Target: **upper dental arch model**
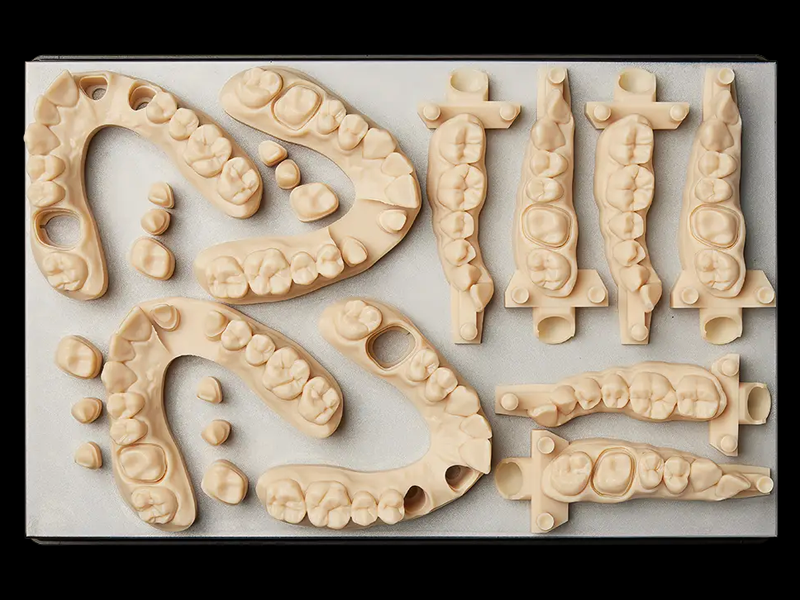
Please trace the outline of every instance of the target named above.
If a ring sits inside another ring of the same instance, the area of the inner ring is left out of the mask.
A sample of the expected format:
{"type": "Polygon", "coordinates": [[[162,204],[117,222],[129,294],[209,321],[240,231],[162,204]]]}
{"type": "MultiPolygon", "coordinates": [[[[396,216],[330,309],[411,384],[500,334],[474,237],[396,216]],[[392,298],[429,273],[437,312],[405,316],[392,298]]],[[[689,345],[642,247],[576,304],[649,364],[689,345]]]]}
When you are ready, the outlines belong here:
{"type": "Polygon", "coordinates": [[[427,194],[432,210],[433,227],[438,243],[438,249],[445,276],[451,287],[451,323],[453,342],[460,344],[481,343],[484,309],[494,294],[494,283],[482,259],[478,238],[479,215],[487,193],[485,157],[486,145],[485,128],[507,129],[520,113],[520,104],[489,101],[489,81],[487,73],[463,67],[450,73],[445,104],[421,103],[417,111],[428,128],[438,128],[431,138],[428,161],[427,194]]]}
{"type": "Polygon", "coordinates": [[[703,91],[703,120],[693,144],[684,194],[679,238],[680,258],[683,270],[671,293],[671,307],[676,308],[699,308],[700,328],[702,338],[714,344],[727,344],[742,335],[742,308],[775,307],[775,292],[762,270],[746,270],[744,258],[745,222],[740,203],[741,147],[742,120],[737,104],[734,72],[728,68],[707,68],[703,91]]]}
{"type": "Polygon", "coordinates": [[[653,198],[655,182],[653,164],[654,129],[676,129],[688,114],[689,104],[684,102],[656,102],[656,78],[651,72],[630,67],[619,74],[614,92],[614,102],[586,102],[585,114],[596,128],[605,129],[598,139],[595,168],[594,191],[600,214],[600,226],[605,241],[607,258],[615,281],[619,289],[618,302],[622,344],[645,344],[649,342],[651,314],[662,295],[662,283],[651,264],[646,242],[646,216],[653,198]]]}
{"type": "Polygon", "coordinates": [[[95,133],[106,126],[120,126],[131,130],[152,141],[166,152],[190,183],[217,207],[233,218],[248,218],[255,213],[261,202],[262,183],[258,170],[239,146],[208,115],[186,108],[178,108],[178,99],[153,83],[106,71],[71,74],[65,70],[37,100],[34,111],[35,122],[28,127],[24,137],[29,155],[27,169],[31,182],[27,192],[31,207],[32,249],[36,262],[52,287],[73,299],[89,300],[101,297],[107,291],[108,279],[105,258],[97,227],[86,197],[84,182],[84,163],[89,144],[95,133]],[[52,218],[70,214],[80,221],[81,239],[71,247],[57,246],[48,236],[45,227],[52,218]]]}
{"type": "Polygon", "coordinates": [[[505,293],[505,307],[533,307],[534,334],[545,343],[558,344],[575,335],[575,307],[608,306],[608,291],[595,270],[578,269],[576,251],[578,236],[578,222],[572,199],[572,187],[574,164],[574,137],[575,123],[572,113],[567,70],[560,67],[539,69],[537,96],[537,119],[532,128],[524,157],[513,227],[513,242],[516,271],[505,293]]]}
{"type": "Polygon", "coordinates": [[[220,93],[220,100],[226,112],[239,121],[278,138],[311,148],[334,161],[352,181],[355,189],[355,200],[349,212],[333,224],[304,235],[262,237],[223,243],[202,251],[195,260],[194,272],[202,287],[214,297],[233,304],[249,304],[290,299],[363,272],[399,243],[408,231],[420,209],[420,191],[414,168],[391,134],[356,112],[326,89],[300,72],[284,68],[272,67],[268,69],[254,68],[236,75],[227,82],[220,93]]]}

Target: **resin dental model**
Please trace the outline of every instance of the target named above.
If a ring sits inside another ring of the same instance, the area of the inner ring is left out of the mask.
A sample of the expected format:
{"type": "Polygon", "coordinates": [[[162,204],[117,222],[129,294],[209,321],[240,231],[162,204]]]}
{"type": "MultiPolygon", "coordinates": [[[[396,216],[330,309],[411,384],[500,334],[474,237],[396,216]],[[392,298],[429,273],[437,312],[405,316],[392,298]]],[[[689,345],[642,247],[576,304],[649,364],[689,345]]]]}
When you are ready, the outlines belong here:
{"type": "Polygon", "coordinates": [[[72,416],[80,423],[87,424],[94,422],[100,415],[102,413],[103,405],[102,401],[96,398],[87,397],[80,400],[73,405],[71,409],[72,416]]]}
{"type": "Polygon", "coordinates": [[[174,208],[174,194],[170,185],[164,182],[157,182],[152,185],[148,194],[148,200],[152,203],[163,208],[174,208]]]}
{"type": "MultiPolygon", "coordinates": [[[[409,320],[394,308],[370,299],[348,299],[330,306],[323,313],[319,326],[325,339],[356,364],[388,382],[402,392],[420,412],[429,426],[431,443],[427,454],[411,465],[383,472],[359,472],[332,466],[312,465],[290,465],[272,468],[259,478],[256,489],[258,497],[272,517],[291,523],[309,522],[315,526],[339,529],[349,526],[369,526],[379,521],[388,524],[422,516],[462,496],[491,466],[491,428],[482,411],[477,394],[446,362],[409,320]],[[403,330],[414,339],[414,347],[405,357],[391,364],[381,363],[372,352],[374,342],[381,334],[391,330],[403,330]]],[[[323,383],[308,390],[324,401],[328,393],[327,386],[323,383]]]]}
{"type": "Polygon", "coordinates": [[[532,127],[524,158],[512,233],[516,270],[505,292],[506,308],[532,307],[534,333],[542,342],[554,344],[562,343],[575,335],[575,307],[608,306],[608,291],[595,270],[578,269],[577,258],[578,222],[572,199],[575,121],[572,114],[568,74],[564,67],[540,68],[538,75],[537,104],[537,119],[532,127]]]}
{"type": "Polygon", "coordinates": [[[586,102],[585,114],[596,128],[604,130],[598,138],[594,182],[594,193],[600,215],[600,227],[604,238],[608,262],[619,291],[618,300],[622,344],[645,344],[649,342],[651,315],[662,294],[662,284],[651,263],[646,243],[646,218],[654,193],[655,179],[653,165],[654,129],[676,129],[688,115],[689,105],[684,102],[656,102],[656,77],[651,73],[639,68],[628,68],[619,73],[612,102],[586,102]]]}
{"type": "Polygon", "coordinates": [[[235,373],[272,409],[305,434],[319,438],[328,437],[338,427],[343,411],[341,391],[332,376],[310,355],[291,340],[230,308],[218,303],[175,297],[141,303],[132,309],[111,339],[108,359],[101,376],[108,393],[107,409],[111,422],[111,457],[116,481],[123,497],[145,522],[165,531],[179,531],[188,528],[196,517],[196,501],[185,465],[168,425],[164,409],[163,389],[168,366],[177,356],[192,355],[214,361],[235,373]],[[316,392],[323,384],[327,390],[324,398],[318,398],[316,392]]]}
{"type": "Polygon", "coordinates": [[[94,442],[86,442],[77,448],[74,455],[74,459],[75,463],[85,468],[92,470],[99,469],[103,465],[101,448],[94,442]]]}
{"type": "Polygon", "coordinates": [[[56,364],[63,371],[77,378],[90,379],[97,377],[102,367],[103,359],[101,352],[89,341],[79,336],[66,336],[59,341],[56,353],[56,364]]]}
{"type": "Polygon", "coordinates": [[[355,199],[349,211],[333,224],[309,233],[295,236],[269,236],[223,243],[202,251],[195,260],[194,271],[202,287],[213,296],[233,304],[249,304],[290,299],[358,274],[370,267],[402,240],[420,210],[420,190],[413,166],[390,133],[356,112],[326,89],[300,72],[278,67],[266,69],[254,68],[238,74],[226,83],[219,96],[223,107],[233,118],[277,138],[310,148],[333,160],[353,182],[355,199]]]}
{"type": "Polygon", "coordinates": [[[201,483],[201,489],[210,497],[221,502],[231,505],[239,504],[246,496],[248,489],[248,479],[242,471],[232,463],[226,460],[216,460],[205,473],[201,483]]]}
{"type": "MultiPolygon", "coordinates": [[[[34,111],[35,122],[28,127],[24,137],[29,155],[27,169],[31,182],[27,192],[31,207],[32,248],[36,262],[52,287],[71,298],[85,300],[99,298],[106,292],[108,281],[105,258],[97,226],[87,200],[84,182],[84,163],[89,143],[97,131],[108,126],[120,126],[131,130],[154,142],[171,158],[188,181],[210,201],[229,216],[244,218],[252,216],[260,206],[262,186],[260,175],[241,148],[205,114],[186,108],[178,108],[178,99],[155,84],[108,71],[73,74],[65,70],[37,100],[34,111]],[[70,214],[80,221],[81,239],[70,248],[55,245],[48,236],[45,227],[52,218],[70,214]]],[[[168,186],[158,190],[158,196],[151,195],[166,206],[171,205],[171,191],[168,186]]],[[[146,250],[157,251],[151,244],[146,250]]]]}
{"type": "Polygon", "coordinates": [[[150,209],[142,216],[140,223],[143,230],[151,235],[162,235],[169,227],[171,220],[171,216],[168,211],[161,209],[150,209]]]}
{"type": "Polygon", "coordinates": [[[546,533],[565,523],[569,516],[569,502],[619,503],[635,498],[714,501],[768,495],[774,486],[768,468],[718,463],[673,449],[609,439],[587,439],[570,442],[547,431],[533,430],[531,434],[531,458],[508,458],[501,461],[495,470],[495,483],[500,494],[509,500],[531,500],[531,533],[546,533]]]}
{"type": "Polygon", "coordinates": [[[433,229],[436,235],[440,260],[451,291],[451,325],[453,341],[459,344],[479,344],[482,338],[484,309],[494,294],[494,283],[483,261],[478,240],[479,218],[487,193],[487,181],[485,161],[486,141],[485,128],[507,129],[520,113],[519,104],[489,100],[489,79],[485,72],[463,68],[452,72],[449,77],[445,103],[422,102],[417,111],[427,127],[437,129],[431,138],[428,159],[427,194],[432,210],[433,229]]]}
{"type": "Polygon", "coordinates": [[[207,443],[213,446],[218,446],[224,443],[229,437],[231,430],[231,424],[224,420],[214,420],[202,431],[201,436],[207,443]]]}
{"type": "Polygon", "coordinates": [[[698,131],[692,150],[683,201],[679,242],[682,272],[670,296],[672,308],[699,308],[701,337],[714,344],[727,344],[742,335],[742,308],[775,307],[775,292],[762,270],[747,270],[744,258],[745,222],[740,203],[741,147],[742,122],[737,102],[733,71],[728,68],[707,68],[703,91],[703,121],[698,131]]]}
{"type": "Polygon", "coordinates": [[[162,280],[167,280],[174,274],[175,258],[170,249],[160,242],[154,239],[146,237],[141,237],[134,242],[129,255],[129,262],[138,272],[153,279],[162,280]]]}

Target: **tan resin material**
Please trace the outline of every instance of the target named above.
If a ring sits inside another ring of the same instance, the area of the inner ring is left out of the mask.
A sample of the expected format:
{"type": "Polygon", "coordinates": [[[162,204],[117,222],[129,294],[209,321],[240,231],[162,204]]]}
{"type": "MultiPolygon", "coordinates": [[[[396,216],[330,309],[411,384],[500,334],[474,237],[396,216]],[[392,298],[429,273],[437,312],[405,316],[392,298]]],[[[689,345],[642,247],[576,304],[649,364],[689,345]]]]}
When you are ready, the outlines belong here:
{"type": "Polygon", "coordinates": [[[450,73],[445,104],[421,103],[417,112],[429,128],[437,128],[431,139],[428,159],[427,196],[432,209],[433,228],[437,239],[439,254],[446,278],[451,288],[451,326],[453,342],[460,344],[479,344],[482,339],[484,309],[494,294],[494,283],[483,261],[478,240],[479,216],[487,194],[487,180],[485,160],[486,144],[485,128],[509,128],[520,112],[519,104],[489,101],[489,81],[487,73],[463,67],[450,73]]]}
{"type": "MultiPolygon", "coordinates": [[[[91,140],[97,131],[108,126],[118,126],[132,130],[155,143],[170,157],[190,183],[227,215],[245,219],[255,213],[261,201],[262,184],[258,171],[245,154],[207,115],[185,108],[178,108],[178,101],[173,95],[152,83],[111,72],[71,73],[64,70],[38,100],[34,110],[35,122],[28,127],[24,136],[29,155],[27,169],[31,182],[27,192],[31,206],[32,246],[35,260],[51,286],[71,298],[86,300],[98,298],[106,292],[108,281],[105,258],[97,226],[87,200],[84,182],[84,161],[91,140]],[[54,245],[44,227],[51,218],[70,214],[80,221],[81,239],[70,248],[54,245]]],[[[164,206],[171,204],[171,194],[162,201],[164,206]]]]}
{"type": "Polygon", "coordinates": [[[196,517],[196,502],[189,476],[166,419],[163,392],[167,369],[172,360],[183,355],[199,356],[222,365],[241,377],[268,406],[305,434],[318,438],[328,437],[338,427],[343,411],[341,391],[332,376],[302,348],[281,334],[224,305],[213,302],[174,297],[141,303],[132,309],[110,341],[109,360],[102,371],[102,379],[108,393],[107,409],[111,422],[111,454],[116,481],[123,497],[145,522],[165,531],[179,531],[188,528],[196,517]],[[324,408],[320,407],[313,395],[322,382],[330,389],[324,408]]]}
{"type": "MultiPolygon", "coordinates": [[[[452,368],[407,318],[394,308],[374,300],[350,298],[331,305],[323,313],[319,326],[325,339],[356,364],[391,384],[405,395],[421,413],[430,430],[430,449],[423,457],[411,465],[383,472],[360,472],[332,466],[316,465],[289,465],[271,469],[259,478],[256,489],[259,499],[273,517],[291,523],[301,523],[334,529],[369,526],[377,523],[394,524],[402,520],[420,517],[462,496],[491,466],[491,428],[482,411],[477,394],[452,368]],[[380,363],[371,350],[378,336],[390,330],[400,330],[412,336],[414,346],[405,357],[392,364],[380,363]]],[[[323,385],[317,389],[317,397],[324,401],[328,393],[323,385]]]]}
{"type": "Polygon", "coordinates": [[[762,270],[747,270],[744,257],[746,227],[740,203],[742,119],[738,107],[733,71],[728,68],[707,68],[703,91],[703,120],[693,145],[684,195],[679,239],[680,257],[683,270],[671,294],[671,307],[676,308],[699,308],[701,336],[713,344],[727,344],[742,335],[742,308],[775,307],[775,291],[762,270]]]}
{"type": "Polygon", "coordinates": [[[166,182],[157,182],[152,185],[148,194],[148,200],[152,203],[165,208],[174,208],[174,194],[172,188],[166,182]]]}
{"type": "Polygon", "coordinates": [[[146,237],[141,237],[135,241],[130,251],[129,260],[132,266],[140,273],[148,277],[159,280],[167,280],[173,275],[175,266],[175,258],[172,252],[163,244],[154,239],[146,237]]]}
{"type": "Polygon", "coordinates": [[[152,235],[161,235],[168,229],[171,221],[171,217],[170,213],[162,209],[150,209],[143,216],[140,223],[143,229],[148,233],[152,235]]]}
{"type": "Polygon", "coordinates": [[[94,422],[100,415],[102,413],[103,405],[102,401],[96,398],[87,397],[80,400],[72,406],[71,411],[72,416],[80,423],[86,424],[94,422]]]}
{"type": "Polygon", "coordinates": [[[546,533],[565,523],[569,516],[569,502],[617,503],[636,498],[713,501],[768,495],[774,486],[769,468],[717,463],[682,451],[611,439],[583,439],[571,443],[545,430],[532,430],[531,435],[531,458],[508,458],[501,461],[495,470],[495,482],[500,495],[509,500],[531,500],[531,533],[546,533]]]}
{"type": "Polygon", "coordinates": [[[212,296],[233,304],[249,304],[290,299],[358,274],[370,267],[402,240],[420,211],[420,189],[413,166],[389,132],[381,129],[304,74],[285,68],[253,69],[235,75],[223,88],[220,98],[225,111],[241,122],[278,138],[310,148],[333,160],[353,182],[355,199],[348,213],[329,226],[298,236],[269,236],[229,242],[206,249],[195,259],[194,270],[200,283],[212,296]]]}
{"type": "Polygon", "coordinates": [[[231,424],[224,420],[214,420],[205,428],[201,434],[201,437],[208,443],[213,446],[218,446],[224,443],[229,437],[231,430],[231,424]]]}
{"type": "Polygon", "coordinates": [[[575,335],[575,307],[608,306],[608,291],[596,271],[577,268],[578,220],[573,205],[574,138],[575,122],[572,114],[568,72],[562,67],[539,69],[537,97],[537,119],[533,125],[524,157],[512,234],[516,271],[505,293],[505,306],[509,308],[532,307],[534,334],[543,342],[553,344],[562,343],[575,335]]]}
{"type": "Polygon", "coordinates": [[[292,159],[286,159],[276,166],[275,175],[278,186],[282,189],[286,190],[290,190],[299,185],[301,178],[299,167],[292,159]]]}
{"type": "Polygon", "coordinates": [[[210,497],[226,504],[233,505],[239,504],[246,496],[248,489],[248,479],[242,471],[232,463],[226,460],[218,460],[211,464],[205,473],[201,483],[201,489],[210,497]]]}
{"type": "Polygon", "coordinates": [[[621,339],[623,344],[645,344],[649,342],[651,314],[662,295],[662,284],[651,263],[646,243],[646,226],[647,214],[654,195],[655,178],[653,165],[654,129],[676,129],[688,114],[689,104],[684,102],[656,102],[656,77],[651,73],[639,68],[628,68],[619,73],[612,102],[587,102],[584,111],[595,127],[604,130],[599,137],[596,151],[594,193],[600,214],[600,227],[605,240],[606,254],[614,280],[617,284],[621,339]]]}
{"type": "Polygon", "coordinates": [[[589,372],[565,379],[555,384],[507,385],[495,387],[495,409],[497,414],[530,417],[543,427],[558,427],[579,416],[603,412],[622,413],[640,420],[652,422],[675,421],[709,421],[709,444],[728,456],[738,456],[739,424],[760,425],[765,423],[771,408],[771,396],[765,384],[739,382],[739,354],[729,354],[715,361],[709,371],[695,365],[646,361],[630,367],[613,368],[600,372],[589,372]]]}
{"type": "Polygon", "coordinates": [[[86,442],[77,448],[74,457],[74,462],[85,468],[93,470],[98,469],[103,465],[101,448],[94,442],[86,442]]]}
{"type": "Polygon", "coordinates": [[[331,214],[337,210],[339,205],[338,197],[327,185],[320,183],[311,183],[298,186],[292,190],[290,197],[290,202],[293,210],[300,221],[305,222],[315,221],[331,214]]]}
{"type": "Polygon", "coordinates": [[[213,404],[218,404],[222,402],[222,393],[220,383],[216,378],[208,376],[203,378],[198,384],[196,396],[200,399],[213,404]]]}
{"type": "Polygon", "coordinates": [[[287,150],[279,144],[275,142],[267,140],[260,143],[258,149],[259,158],[267,167],[274,167],[288,156],[287,150]]]}
{"type": "Polygon", "coordinates": [[[63,371],[75,377],[89,379],[96,377],[100,372],[103,360],[102,354],[91,342],[79,336],[66,336],[60,340],[56,352],[56,364],[63,371]]]}

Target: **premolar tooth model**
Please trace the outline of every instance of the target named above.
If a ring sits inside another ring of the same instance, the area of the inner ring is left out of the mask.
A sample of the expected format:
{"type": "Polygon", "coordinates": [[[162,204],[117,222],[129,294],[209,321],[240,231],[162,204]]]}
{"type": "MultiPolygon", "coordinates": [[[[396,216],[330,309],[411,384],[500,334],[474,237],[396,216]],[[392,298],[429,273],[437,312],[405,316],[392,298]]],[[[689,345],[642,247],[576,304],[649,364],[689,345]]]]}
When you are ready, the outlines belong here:
{"type": "Polygon", "coordinates": [[[445,104],[426,103],[419,104],[418,112],[426,126],[438,129],[431,138],[428,161],[427,194],[432,210],[433,227],[437,240],[440,259],[451,290],[451,322],[453,341],[460,344],[476,344],[481,342],[485,307],[494,295],[494,283],[482,259],[478,238],[479,215],[486,197],[487,181],[485,161],[486,141],[485,128],[507,129],[520,113],[520,104],[489,101],[489,81],[487,73],[463,67],[450,73],[445,104]]]}
{"type": "Polygon", "coordinates": [[[569,502],[619,503],[635,498],[716,501],[734,498],[745,498],[770,494],[774,485],[768,468],[718,463],[673,449],[609,439],[587,439],[570,442],[547,431],[535,430],[531,432],[531,458],[506,458],[498,464],[495,477],[496,488],[504,498],[512,500],[531,500],[531,533],[546,533],[565,523],[569,516],[569,502]]]}
{"type": "Polygon", "coordinates": [[[572,187],[574,164],[574,137],[575,123],[572,113],[567,70],[561,67],[539,69],[537,97],[537,119],[532,128],[526,149],[518,191],[512,238],[517,269],[505,293],[505,306],[509,308],[532,307],[535,335],[545,343],[562,343],[575,335],[575,307],[608,306],[608,291],[595,270],[578,269],[576,251],[578,236],[578,223],[572,200],[572,187]]]}
{"type": "Polygon", "coordinates": [[[654,129],[676,129],[688,114],[689,104],[684,102],[656,102],[656,78],[651,72],[632,67],[619,73],[612,102],[586,102],[585,114],[596,128],[606,130],[599,136],[596,154],[594,193],[599,208],[601,229],[605,242],[607,259],[619,290],[618,301],[622,344],[645,344],[649,342],[651,314],[662,295],[662,284],[651,263],[645,239],[647,213],[653,199],[655,182],[653,164],[654,129]]]}
{"type": "Polygon", "coordinates": [[[726,68],[710,68],[706,70],[703,92],[703,120],[693,145],[684,195],[679,238],[680,256],[683,271],[671,294],[671,307],[676,308],[699,308],[702,338],[714,344],[727,344],[742,335],[742,308],[775,307],[775,292],[762,270],[747,270],[744,258],[745,224],[740,202],[741,152],[742,120],[738,109],[733,70],[726,68]]]}
{"type": "MultiPolygon", "coordinates": [[[[154,84],[111,72],[71,73],[64,71],[37,101],[34,112],[35,122],[28,127],[24,136],[29,156],[27,169],[31,182],[27,192],[31,206],[32,248],[36,262],[52,287],[71,298],[85,300],[99,298],[106,292],[108,281],[105,258],[97,226],[87,200],[84,184],[84,163],[89,143],[97,131],[108,126],[118,126],[132,130],[153,142],[166,152],[190,183],[216,206],[230,216],[243,219],[252,216],[260,206],[262,185],[258,170],[238,145],[207,115],[178,105],[176,97],[154,84]],[[81,239],[71,248],[58,247],[49,239],[45,227],[52,218],[70,214],[80,221],[81,239]]],[[[163,279],[167,271],[161,268],[156,275],[163,279]]]]}
{"type": "MultiPolygon", "coordinates": [[[[333,224],[307,234],[289,237],[269,236],[223,243],[202,251],[195,260],[194,271],[200,283],[212,296],[233,304],[247,304],[285,300],[299,296],[360,273],[374,264],[404,238],[420,209],[420,191],[414,168],[391,134],[356,112],[326,89],[300,72],[284,68],[253,68],[232,77],[221,90],[220,100],[226,112],[239,121],[280,139],[311,148],[334,161],[354,183],[355,200],[349,212],[333,224]]],[[[277,161],[270,150],[264,158],[277,161]]],[[[294,187],[300,180],[293,180],[286,187],[294,187]]]]}
{"type": "Polygon", "coordinates": [[[661,362],[644,362],[627,368],[613,368],[600,372],[589,372],[565,379],[556,384],[497,386],[495,398],[497,414],[529,417],[544,427],[557,427],[579,416],[604,412],[618,412],[643,421],[660,422],[677,420],[709,422],[709,443],[727,456],[738,456],[739,424],[760,425],[765,423],[771,408],[770,394],[765,384],[739,382],[739,355],[731,354],[716,360],[709,371],[693,365],[661,362]]]}
{"type": "MultiPolygon", "coordinates": [[[[409,320],[393,307],[368,299],[347,299],[328,307],[321,318],[320,328],[325,339],[356,364],[382,378],[405,394],[421,413],[430,428],[430,448],[424,457],[410,465],[384,472],[359,472],[331,466],[313,465],[290,465],[270,469],[257,481],[257,495],[272,517],[291,523],[307,523],[333,529],[358,526],[365,527],[380,522],[390,524],[423,516],[460,497],[491,467],[491,429],[482,411],[478,395],[446,362],[409,320]],[[391,364],[382,363],[371,353],[375,340],[385,332],[398,329],[408,333],[414,340],[413,349],[404,357],[391,364]]],[[[323,400],[327,392],[319,390],[323,400]]]]}

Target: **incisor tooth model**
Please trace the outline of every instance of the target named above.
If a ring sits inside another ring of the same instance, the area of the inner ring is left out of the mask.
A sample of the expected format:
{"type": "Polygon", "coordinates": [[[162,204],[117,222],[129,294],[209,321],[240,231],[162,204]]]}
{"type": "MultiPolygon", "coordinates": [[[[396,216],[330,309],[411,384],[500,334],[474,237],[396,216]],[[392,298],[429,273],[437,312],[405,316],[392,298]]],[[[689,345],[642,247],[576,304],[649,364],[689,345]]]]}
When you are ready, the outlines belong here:
{"type": "Polygon", "coordinates": [[[727,344],[742,335],[742,308],[775,307],[775,292],[762,270],[747,270],[744,258],[745,222],[740,203],[741,145],[742,120],[738,107],[733,71],[728,68],[707,68],[703,91],[703,119],[693,144],[683,201],[679,239],[680,257],[683,270],[671,294],[671,307],[676,308],[699,308],[700,328],[702,338],[714,344],[727,344]]]}
{"type": "MultiPolygon", "coordinates": [[[[370,299],[347,299],[328,307],[321,318],[320,329],[325,339],[356,364],[388,382],[402,392],[420,412],[430,428],[430,448],[425,456],[411,465],[383,472],[361,472],[323,465],[289,465],[271,469],[259,478],[256,489],[258,497],[272,517],[291,523],[306,523],[336,529],[352,526],[366,527],[376,523],[394,524],[402,520],[420,517],[462,496],[491,466],[491,429],[482,411],[477,394],[446,362],[409,320],[393,307],[370,299]],[[414,347],[406,356],[391,364],[381,363],[372,352],[374,341],[385,332],[398,329],[408,333],[414,340],[414,347]]],[[[328,393],[322,385],[315,393],[324,400],[328,393]]]]}
{"type": "Polygon", "coordinates": [[[578,237],[578,222],[572,199],[572,186],[574,166],[574,138],[575,122],[572,114],[568,72],[562,67],[539,69],[537,96],[537,119],[532,127],[523,161],[512,234],[516,271],[504,294],[506,308],[533,307],[534,334],[545,343],[558,344],[575,335],[575,307],[608,306],[608,291],[595,270],[578,269],[576,249],[578,237]]]}
{"type": "Polygon", "coordinates": [[[433,227],[445,276],[451,287],[451,323],[453,342],[461,344],[481,343],[484,309],[494,294],[494,283],[483,261],[478,241],[479,215],[487,194],[487,179],[485,162],[486,142],[485,128],[507,129],[520,113],[520,104],[489,101],[489,79],[485,72],[462,67],[449,75],[445,104],[422,102],[418,108],[418,113],[428,128],[438,128],[431,138],[428,160],[427,194],[432,210],[433,227]]]}

